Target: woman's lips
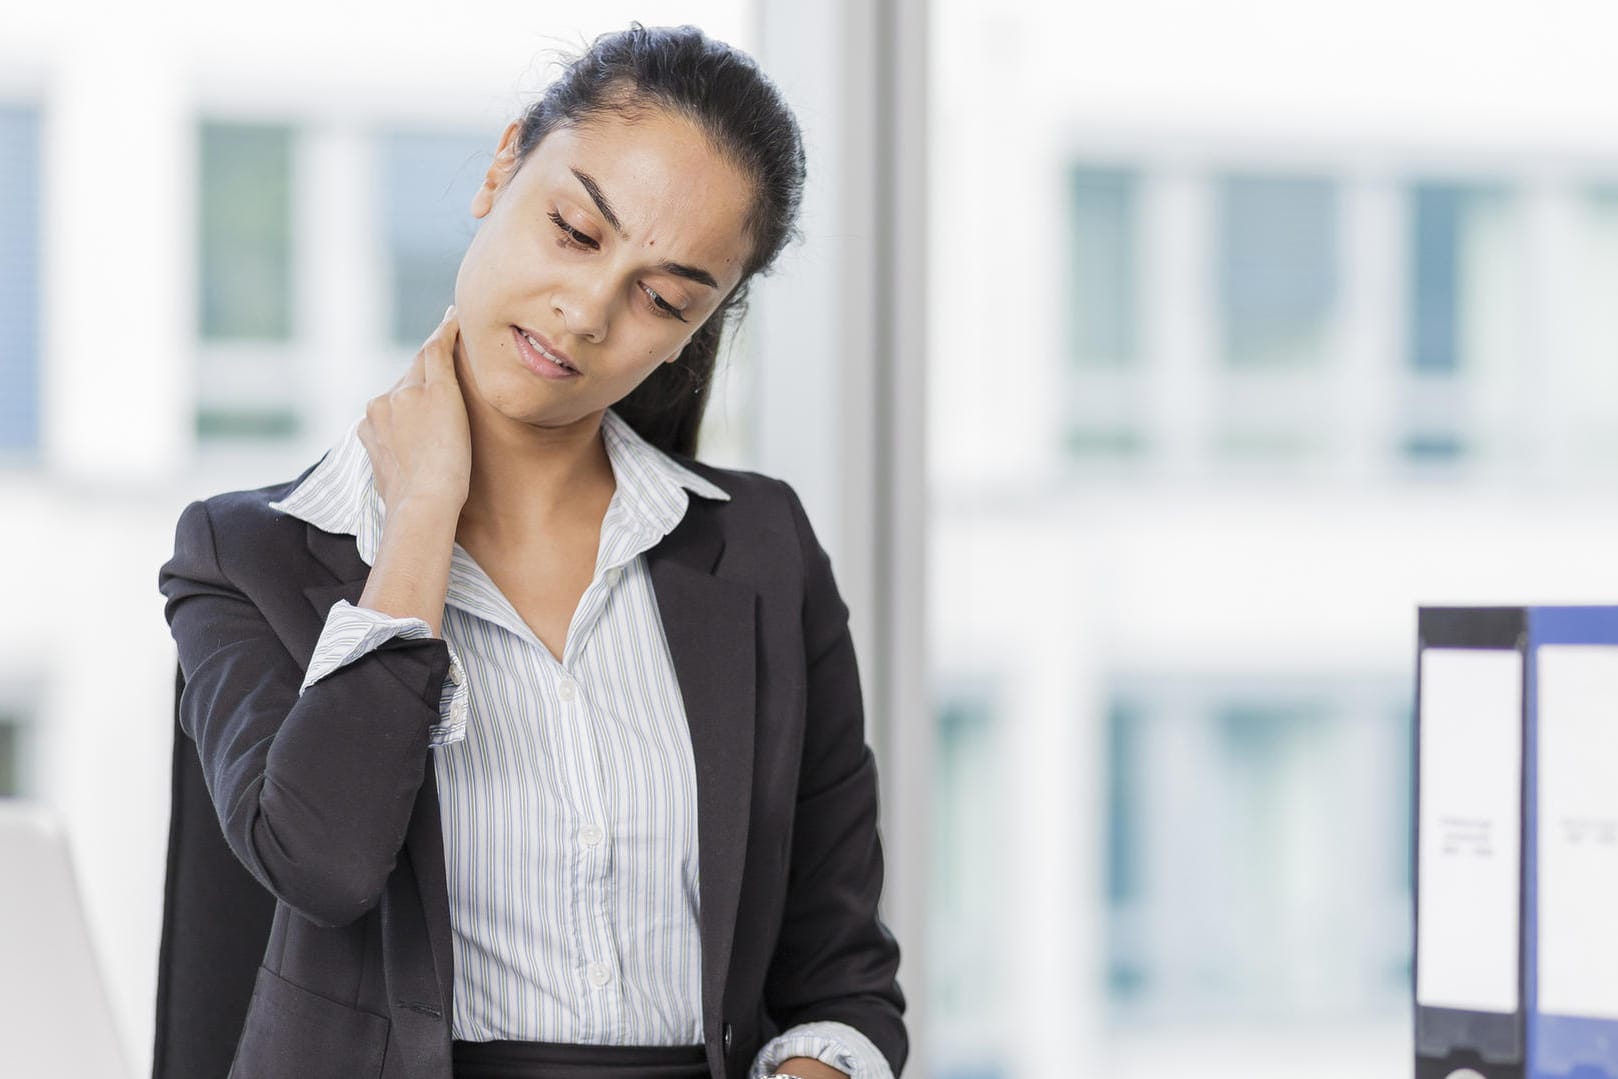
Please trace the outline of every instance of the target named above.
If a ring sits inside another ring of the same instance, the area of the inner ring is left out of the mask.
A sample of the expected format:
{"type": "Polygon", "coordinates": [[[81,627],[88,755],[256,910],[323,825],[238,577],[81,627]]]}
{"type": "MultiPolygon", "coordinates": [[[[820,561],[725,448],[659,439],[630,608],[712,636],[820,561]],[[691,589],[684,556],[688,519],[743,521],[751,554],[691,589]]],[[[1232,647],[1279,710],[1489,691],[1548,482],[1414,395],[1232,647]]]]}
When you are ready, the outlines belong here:
{"type": "Polygon", "coordinates": [[[527,335],[519,328],[514,326],[512,332],[516,342],[520,358],[526,367],[536,374],[549,379],[560,380],[578,376],[579,372],[551,361],[530,342],[527,335]]]}

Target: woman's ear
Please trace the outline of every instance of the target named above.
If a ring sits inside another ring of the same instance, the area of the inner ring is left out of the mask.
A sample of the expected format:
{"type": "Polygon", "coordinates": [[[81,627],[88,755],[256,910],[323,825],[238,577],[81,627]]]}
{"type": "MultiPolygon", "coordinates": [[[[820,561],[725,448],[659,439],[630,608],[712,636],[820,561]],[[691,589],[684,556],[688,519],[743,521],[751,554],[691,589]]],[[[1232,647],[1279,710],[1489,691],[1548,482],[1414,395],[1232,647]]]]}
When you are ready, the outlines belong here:
{"type": "Polygon", "coordinates": [[[517,160],[517,135],[520,130],[520,121],[512,121],[504,129],[493,160],[486,172],[484,183],[473,196],[470,208],[473,216],[480,219],[492,209],[499,190],[503,188],[516,168],[517,160]]]}

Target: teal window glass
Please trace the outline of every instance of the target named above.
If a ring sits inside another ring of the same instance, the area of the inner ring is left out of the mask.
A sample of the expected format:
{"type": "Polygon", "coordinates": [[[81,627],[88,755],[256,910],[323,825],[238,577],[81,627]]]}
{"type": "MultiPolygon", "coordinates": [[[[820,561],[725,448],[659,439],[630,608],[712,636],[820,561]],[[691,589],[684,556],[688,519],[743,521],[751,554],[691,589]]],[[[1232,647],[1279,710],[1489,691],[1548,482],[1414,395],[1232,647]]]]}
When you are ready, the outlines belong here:
{"type": "Polygon", "coordinates": [[[1147,962],[1133,938],[1131,911],[1142,899],[1140,860],[1144,852],[1139,799],[1144,778],[1138,771],[1148,763],[1140,738],[1143,717],[1140,708],[1127,700],[1115,699],[1107,715],[1107,775],[1106,896],[1114,931],[1106,935],[1107,989],[1114,1001],[1129,1001],[1147,990],[1147,962]]]}
{"type": "Polygon", "coordinates": [[[19,797],[23,792],[21,729],[13,717],[0,713],[0,797],[19,797]]]}
{"type": "Polygon", "coordinates": [[[1072,296],[1069,305],[1072,355],[1080,365],[1123,368],[1138,360],[1138,179],[1132,171],[1076,167],[1069,174],[1068,194],[1072,229],[1071,238],[1072,296]]]}
{"type": "Polygon", "coordinates": [[[257,442],[287,441],[297,436],[301,430],[301,419],[293,408],[276,406],[258,407],[244,404],[239,406],[211,405],[199,409],[196,416],[195,428],[198,438],[203,440],[257,442]]]}
{"type": "Polygon", "coordinates": [[[964,694],[945,701],[938,715],[936,754],[933,859],[935,1001],[944,1014],[965,1014],[992,991],[996,968],[991,939],[999,896],[994,855],[997,848],[995,800],[1000,796],[995,784],[997,774],[993,712],[986,696],[964,694]]]}
{"type": "Polygon", "coordinates": [[[1419,371],[1452,372],[1459,366],[1459,286],[1461,247],[1461,223],[1466,195],[1465,189],[1448,185],[1419,185],[1412,191],[1411,261],[1413,294],[1409,325],[1409,366],[1419,371]]]}
{"type": "Polygon", "coordinates": [[[1316,362],[1322,358],[1329,318],[1338,288],[1337,207],[1335,184],[1323,178],[1283,176],[1228,176],[1218,183],[1218,231],[1217,280],[1223,327],[1223,351],[1226,362],[1235,367],[1274,367],[1316,362]]]}
{"type": "Polygon", "coordinates": [[[1107,829],[1103,868],[1106,921],[1104,985],[1113,1023],[1134,1028],[1195,1022],[1269,1022],[1398,1014],[1409,989],[1409,940],[1398,932],[1409,912],[1410,717],[1408,704],[1390,704],[1393,683],[1306,679],[1277,682],[1157,678],[1115,690],[1107,723],[1107,829]],[[1297,955],[1310,955],[1308,968],[1298,966],[1297,955]]]}
{"type": "Polygon", "coordinates": [[[199,135],[199,288],[200,336],[205,340],[285,341],[292,336],[292,303],[293,215],[292,198],[293,132],[288,126],[207,121],[201,124],[199,135]]]}
{"type": "Polygon", "coordinates": [[[478,222],[470,213],[470,203],[492,159],[493,147],[483,135],[392,131],[379,135],[380,203],[388,279],[389,339],[397,345],[416,349],[441,321],[445,307],[453,302],[455,277],[478,222]]]}
{"type": "Polygon", "coordinates": [[[0,453],[19,456],[37,453],[40,441],[40,158],[38,110],[30,107],[0,106],[0,453]]]}
{"type": "Polygon", "coordinates": [[[1425,182],[1414,184],[1409,191],[1409,273],[1410,289],[1407,331],[1407,364],[1413,371],[1439,374],[1456,373],[1468,366],[1468,354],[1480,341],[1483,294],[1477,280],[1487,261],[1503,257],[1488,246],[1490,235],[1496,231],[1507,194],[1496,186],[1474,183],[1425,182]]]}

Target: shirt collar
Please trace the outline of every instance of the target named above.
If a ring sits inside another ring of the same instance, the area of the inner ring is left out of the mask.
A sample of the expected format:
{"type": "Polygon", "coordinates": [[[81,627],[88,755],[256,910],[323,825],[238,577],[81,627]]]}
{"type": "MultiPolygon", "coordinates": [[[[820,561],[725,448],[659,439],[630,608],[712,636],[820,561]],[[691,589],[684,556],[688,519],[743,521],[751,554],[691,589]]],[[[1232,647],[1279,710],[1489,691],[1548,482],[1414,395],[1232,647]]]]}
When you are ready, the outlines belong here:
{"type": "MultiPolygon", "coordinates": [[[[680,523],[689,504],[687,489],[710,499],[729,501],[731,495],[648,442],[610,407],[603,414],[601,432],[617,485],[608,515],[608,524],[621,523],[639,534],[640,545],[650,546],[680,523]]],[[[359,419],[355,420],[303,481],[286,498],[269,503],[271,508],[295,516],[328,532],[353,535],[365,564],[373,566],[380,540],[384,506],[376,490],[369,456],[358,436],[359,419]]]]}

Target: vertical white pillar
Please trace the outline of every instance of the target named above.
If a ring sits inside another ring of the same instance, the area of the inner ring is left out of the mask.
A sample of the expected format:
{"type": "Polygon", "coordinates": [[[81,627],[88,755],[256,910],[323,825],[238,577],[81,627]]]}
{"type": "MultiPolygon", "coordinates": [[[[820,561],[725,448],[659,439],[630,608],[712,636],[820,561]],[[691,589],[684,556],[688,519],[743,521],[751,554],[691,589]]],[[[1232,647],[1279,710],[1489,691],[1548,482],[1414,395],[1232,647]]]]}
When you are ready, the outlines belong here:
{"type": "Polygon", "coordinates": [[[377,342],[387,340],[387,267],[381,227],[381,195],[372,130],[344,116],[327,118],[300,131],[299,167],[295,179],[298,342],[295,352],[299,378],[304,387],[304,455],[312,462],[362,412],[367,399],[385,391],[402,370],[391,374],[378,359],[377,342]]]}
{"type": "Polygon", "coordinates": [[[1210,193],[1207,179],[1200,170],[1174,160],[1143,181],[1143,334],[1149,374],[1148,437],[1164,476],[1179,478],[1193,477],[1206,467],[1212,433],[1210,414],[1217,349],[1208,267],[1211,249],[1210,193]]]}
{"type": "Polygon", "coordinates": [[[1350,480],[1369,484],[1385,473],[1397,445],[1403,310],[1405,272],[1404,221],[1398,190],[1391,180],[1379,174],[1352,174],[1344,188],[1340,210],[1343,290],[1339,317],[1343,344],[1341,378],[1338,387],[1340,438],[1336,459],[1340,472],[1350,480]]]}
{"type": "Polygon", "coordinates": [[[786,251],[776,273],[754,282],[750,369],[755,395],[757,468],[786,479],[799,491],[836,568],[861,663],[868,731],[882,774],[882,830],[887,866],[882,910],[905,950],[900,978],[910,1000],[906,1018],[913,1032],[925,1029],[925,921],[933,724],[925,676],[926,501],[924,483],[925,94],[927,29],[924,0],[845,0],[809,5],[779,0],[758,0],[758,58],[786,95],[805,132],[809,180],[800,227],[807,241],[786,251]]]}
{"type": "Polygon", "coordinates": [[[1538,346],[1525,348],[1518,356],[1520,447],[1535,459],[1523,462],[1534,481],[1556,489],[1571,483],[1580,471],[1578,437],[1587,408],[1582,402],[1576,372],[1581,324],[1577,206],[1572,184],[1553,172],[1534,175],[1523,190],[1526,259],[1523,277],[1527,325],[1524,340],[1538,346]]]}
{"type": "Polygon", "coordinates": [[[190,305],[172,286],[191,259],[192,204],[188,196],[192,160],[177,64],[167,52],[167,38],[137,19],[121,33],[103,28],[61,51],[42,126],[43,207],[42,442],[48,469],[83,481],[147,479],[170,476],[189,455],[192,407],[190,305]]]}

